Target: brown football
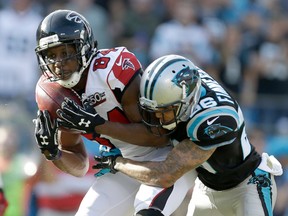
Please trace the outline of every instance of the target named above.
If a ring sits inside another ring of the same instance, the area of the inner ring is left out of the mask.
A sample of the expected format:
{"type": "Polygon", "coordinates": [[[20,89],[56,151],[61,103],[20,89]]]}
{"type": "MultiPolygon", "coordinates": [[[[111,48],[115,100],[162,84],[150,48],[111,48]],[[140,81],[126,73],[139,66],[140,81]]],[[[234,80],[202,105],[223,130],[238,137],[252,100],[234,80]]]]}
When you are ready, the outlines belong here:
{"type": "Polygon", "coordinates": [[[39,79],[36,85],[35,93],[37,105],[39,110],[48,110],[52,119],[56,119],[58,117],[56,113],[57,109],[61,108],[61,104],[63,101],[65,97],[67,97],[73,100],[78,104],[82,106],[82,103],[78,94],[72,90],[68,88],[66,88],[62,86],[56,82],[52,82],[47,78],[43,75],[39,78],[39,79]]]}

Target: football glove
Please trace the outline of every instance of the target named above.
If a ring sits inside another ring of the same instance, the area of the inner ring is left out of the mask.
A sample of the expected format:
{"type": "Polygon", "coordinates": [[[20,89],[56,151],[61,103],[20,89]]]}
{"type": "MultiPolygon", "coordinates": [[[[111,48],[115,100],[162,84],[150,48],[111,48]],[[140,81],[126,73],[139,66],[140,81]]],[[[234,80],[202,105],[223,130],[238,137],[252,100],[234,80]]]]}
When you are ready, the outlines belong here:
{"type": "Polygon", "coordinates": [[[116,148],[110,149],[107,147],[102,145],[101,144],[99,148],[100,150],[100,155],[102,156],[94,156],[94,160],[98,163],[92,166],[93,169],[100,169],[97,173],[93,174],[97,177],[99,177],[106,174],[107,173],[112,173],[114,174],[119,171],[115,169],[114,170],[115,161],[118,156],[121,156],[121,154],[120,150],[116,148]]]}
{"type": "Polygon", "coordinates": [[[77,130],[81,132],[82,133],[95,133],[95,127],[99,125],[101,125],[105,123],[105,121],[88,102],[84,103],[84,107],[82,107],[70,99],[69,98],[65,98],[61,105],[61,109],[58,109],[57,112],[58,116],[62,118],[61,119],[57,119],[59,126],[62,126],[71,129],[77,130]]]}
{"type": "Polygon", "coordinates": [[[61,151],[58,148],[58,140],[57,135],[58,129],[58,125],[56,120],[52,121],[48,111],[46,110],[42,111],[38,110],[36,119],[33,119],[33,123],[35,124],[35,130],[34,135],[35,133],[36,142],[37,142],[42,154],[44,154],[48,161],[49,160],[55,160],[59,159],[61,155],[61,151]]]}
{"type": "Polygon", "coordinates": [[[8,205],[8,203],[4,195],[4,193],[2,189],[0,187],[0,215],[4,215],[6,209],[8,205]]]}

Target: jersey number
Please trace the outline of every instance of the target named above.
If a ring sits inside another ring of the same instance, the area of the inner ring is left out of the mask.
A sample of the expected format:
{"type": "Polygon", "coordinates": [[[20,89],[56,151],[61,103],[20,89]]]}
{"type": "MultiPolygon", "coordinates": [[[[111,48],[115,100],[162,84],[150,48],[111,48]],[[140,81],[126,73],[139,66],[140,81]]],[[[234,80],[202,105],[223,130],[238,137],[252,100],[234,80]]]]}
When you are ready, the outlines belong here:
{"type": "Polygon", "coordinates": [[[217,103],[212,97],[209,97],[205,98],[201,100],[200,101],[199,103],[202,109],[211,108],[209,107],[214,107],[218,104],[217,103]]]}
{"type": "Polygon", "coordinates": [[[108,63],[110,60],[110,58],[106,57],[102,57],[100,58],[95,60],[94,63],[93,67],[93,71],[96,71],[98,69],[103,69],[107,68],[108,63]]]}

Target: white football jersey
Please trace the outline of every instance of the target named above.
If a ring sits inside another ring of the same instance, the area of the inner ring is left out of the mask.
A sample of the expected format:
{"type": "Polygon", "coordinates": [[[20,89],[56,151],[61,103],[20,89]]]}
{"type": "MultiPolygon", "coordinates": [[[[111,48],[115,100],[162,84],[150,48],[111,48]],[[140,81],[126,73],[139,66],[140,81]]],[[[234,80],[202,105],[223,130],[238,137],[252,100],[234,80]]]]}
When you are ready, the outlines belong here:
{"type": "MultiPolygon", "coordinates": [[[[118,47],[111,49],[104,49],[100,50],[91,62],[89,69],[85,92],[82,96],[83,100],[87,99],[92,102],[95,109],[104,119],[112,122],[129,123],[129,122],[124,113],[121,103],[121,98],[126,88],[134,77],[139,75],[139,70],[142,66],[133,53],[129,52],[125,47],[118,47]]],[[[94,139],[99,143],[106,146],[112,147],[114,146],[120,149],[122,154],[124,157],[136,160],[152,160],[158,158],[157,155],[162,155],[162,151],[166,153],[167,148],[161,149],[154,147],[144,147],[130,144],[126,142],[103,135],[100,135],[94,139]]],[[[85,135],[89,140],[93,139],[89,135],[85,135]]]]}

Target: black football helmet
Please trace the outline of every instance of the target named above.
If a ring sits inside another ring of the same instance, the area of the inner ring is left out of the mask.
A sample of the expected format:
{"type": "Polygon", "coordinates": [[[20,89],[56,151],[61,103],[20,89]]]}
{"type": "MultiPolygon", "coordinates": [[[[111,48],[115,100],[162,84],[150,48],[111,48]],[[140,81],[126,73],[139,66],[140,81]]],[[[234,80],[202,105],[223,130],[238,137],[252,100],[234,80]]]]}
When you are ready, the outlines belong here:
{"type": "Polygon", "coordinates": [[[35,50],[38,60],[41,71],[44,75],[48,77],[52,81],[57,81],[61,85],[67,88],[71,88],[75,86],[79,81],[84,70],[86,69],[97,50],[97,43],[94,39],[93,33],[90,25],[84,17],[78,13],[74,11],[68,10],[56,10],[45,17],[39,25],[36,34],[37,46],[35,50]],[[76,58],[79,64],[78,70],[73,73],[68,79],[63,79],[64,75],[58,76],[54,72],[49,69],[48,65],[56,62],[56,59],[53,63],[47,56],[47,51],[49,48],[58,46],[61,45],[74,45],[76,50],[76,55],[72,56],[66,56],[68,57],[60,60],[62,61],[66,61],[70,58],[76,58]]]}

